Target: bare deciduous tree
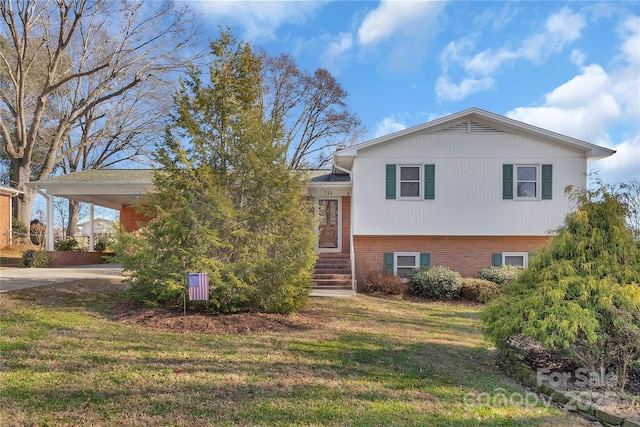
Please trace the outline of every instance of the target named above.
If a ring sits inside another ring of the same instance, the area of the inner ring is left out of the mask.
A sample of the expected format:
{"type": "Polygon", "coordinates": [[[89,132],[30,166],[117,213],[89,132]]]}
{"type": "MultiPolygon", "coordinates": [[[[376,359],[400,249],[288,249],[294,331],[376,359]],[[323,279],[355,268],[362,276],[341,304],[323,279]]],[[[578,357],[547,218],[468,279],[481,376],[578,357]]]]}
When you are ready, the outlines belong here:
{"type": "MultiPolygon", "coordinates": [[[[25,185],[32,180],[47,177],[59,164],[61,158],[82,147],[81,143],[72,144],[68,153],[62,147],[92,114],[101,115],[101,107],[112,106],[121,98],[130,99],[134,89],[158,82],[168,73],[185,62],[177,54],[189,44],[197,28],[185,9],[177,10],[171,0],[160,3],[138,2],[119,2],[107,0],[0,0],[0,17],[6,30],[0,52],[0,136],[4,150],[11,163],[12,178],[23,195],[16,204],[16,217],[24,223],[28,223],[35,191],[25,185]],[[34,154],[39,146],[45,148],[42,161],[34,164],[34,154]]],[[[170,97],[174,90],[168,87],[165,96],[170,97]]]]}
{"type": "Polygon", "coordinates": [[[331,156],[338,147],[351,144],[363,131],[360,121],[349,109],[345,100],[348,94],[329,71],[319,68],[312,74],[305,73],[298,68],[291,56],[285,54],[275,57],[270,57],[264,54],[264,108],[274,122],[283,124],[286,130],[285,139],[289,145],[289,163],[291,168],[313,167],[318,168],[324,166],[331,160],[331,156]]]}

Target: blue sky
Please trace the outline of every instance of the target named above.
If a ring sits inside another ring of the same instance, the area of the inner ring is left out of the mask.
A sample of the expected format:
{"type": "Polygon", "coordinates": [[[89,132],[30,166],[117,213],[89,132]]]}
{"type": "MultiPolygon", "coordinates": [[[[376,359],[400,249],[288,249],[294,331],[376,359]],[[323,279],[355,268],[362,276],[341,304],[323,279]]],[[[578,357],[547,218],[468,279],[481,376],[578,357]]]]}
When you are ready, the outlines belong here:
{"type": "Polygon", "coordinates": [[[590,165],[605,181],[613,182],[640,177],[640,1],[574,2],[536,1],[511,2],[497,1],[227,1],[183,0],[203,17],[205,30],[213,39],[219,26],[231,26],[238,37],[273,54],[287,53],[293,56],[300,67],[309,71],[320,67],[328,69],[349,93],[348,103],[367,129],[365,139],[377,137],[472,107],[477,107],[586,141],[618,150],[616,155],[590,165]]]}

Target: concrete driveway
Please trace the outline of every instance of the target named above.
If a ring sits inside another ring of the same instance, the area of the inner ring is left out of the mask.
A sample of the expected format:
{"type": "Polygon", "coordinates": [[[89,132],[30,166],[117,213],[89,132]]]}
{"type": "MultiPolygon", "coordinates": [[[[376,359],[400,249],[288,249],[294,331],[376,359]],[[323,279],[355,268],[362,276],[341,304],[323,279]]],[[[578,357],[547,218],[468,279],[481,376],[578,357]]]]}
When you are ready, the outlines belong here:
{"type": "Polygon", "coordinates": [[[103,279],[122,279],[124,276],[120,266],[113,264],[101,264],[97,265],[88,265],[59,268],[14,268],[0,269],[0,293],[20,289],[84,279],[102,278],[103,279]]]}

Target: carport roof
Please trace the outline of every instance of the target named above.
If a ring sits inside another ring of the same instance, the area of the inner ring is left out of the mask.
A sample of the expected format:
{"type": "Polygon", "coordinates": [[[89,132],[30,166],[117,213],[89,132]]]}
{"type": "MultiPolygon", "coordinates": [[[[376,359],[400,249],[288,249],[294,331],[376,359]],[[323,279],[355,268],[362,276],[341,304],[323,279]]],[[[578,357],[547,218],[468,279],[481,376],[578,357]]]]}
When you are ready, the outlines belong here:
{"type": "Polygon", "coordinates": [[[90,169],[72,173],[48,178],[30,183],[27,185],[41,191],[43,190],[49,195],[90,203],[114,209],[120,209],[125,205],[132,204],[145,194],[154,191],[153,176],[153,170],[149,169],[90,169]]]}

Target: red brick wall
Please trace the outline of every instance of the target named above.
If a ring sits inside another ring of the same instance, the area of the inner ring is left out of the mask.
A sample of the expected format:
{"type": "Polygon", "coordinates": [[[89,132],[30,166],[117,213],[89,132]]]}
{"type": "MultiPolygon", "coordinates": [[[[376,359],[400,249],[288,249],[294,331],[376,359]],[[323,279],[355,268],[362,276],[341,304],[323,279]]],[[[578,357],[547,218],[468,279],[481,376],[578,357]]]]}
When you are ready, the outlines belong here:
{"type": "Polygon", "coordinates": [[[50,261],[50,267],[59,267],[79,265],[102,264],[106,263],[102,256],[109,255],[101,252],[83,252],[61,251],[49,251],[50,261]]]}
{"type": "Polygon", "coordinates": [[[0,248],[4,248],[9,245],[10,221],[12,214],[10,208],[10,204],[11,197],[6,195],[0,194],[0,248]]]}
{"type": "Polygon", "coordinates": [[[356,262],[356,272],[359,288],[363,286],[366,278],[371,272],[383,272],[383,256],[385,252],[413,252],[430,253],[430,259],[431,265],[442,265],[460,273],[464,277],[475,277],[480,269],[491,266],[493,253],[508,252],[531,252],[548,241],[549,236],[354,236],[354,246],[356,262]]]}
{"type": "Polygon", "coordinates": [[[350,234],[351,212],[351,196],[342,196],[342,253],[350,254],[350,234]]]}
{"type": "Polygon", "coordinates": [[[139,229],[141,224],[149,222],[151,218],[147,217],[143,214],[136,211],[133,206],[129,205],[124,205],[120,211],[120,222],[124,229],[128,231],[134,231],[139,229]]]}

